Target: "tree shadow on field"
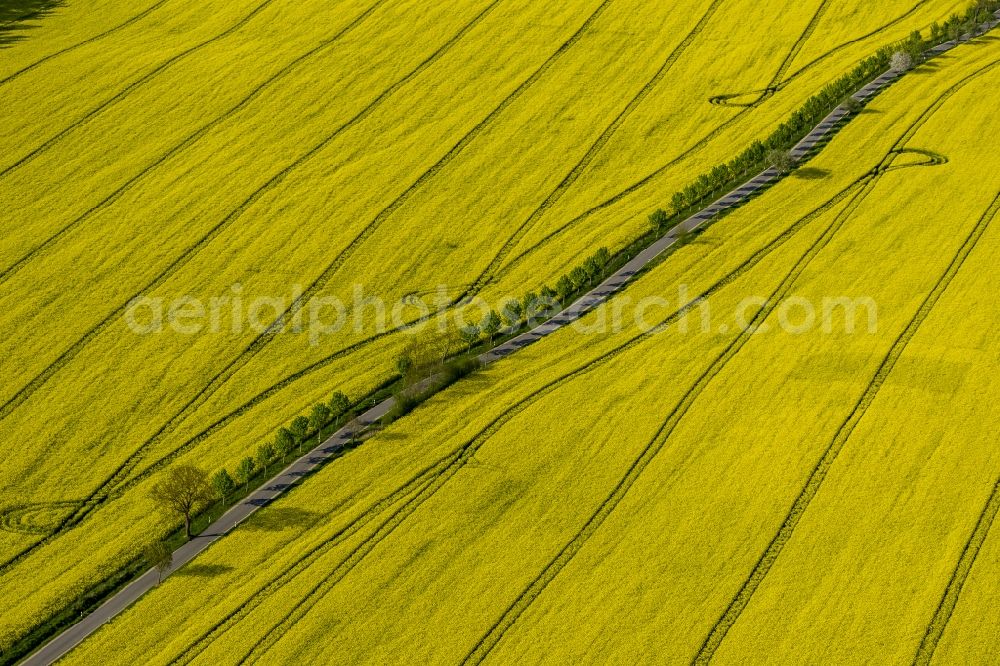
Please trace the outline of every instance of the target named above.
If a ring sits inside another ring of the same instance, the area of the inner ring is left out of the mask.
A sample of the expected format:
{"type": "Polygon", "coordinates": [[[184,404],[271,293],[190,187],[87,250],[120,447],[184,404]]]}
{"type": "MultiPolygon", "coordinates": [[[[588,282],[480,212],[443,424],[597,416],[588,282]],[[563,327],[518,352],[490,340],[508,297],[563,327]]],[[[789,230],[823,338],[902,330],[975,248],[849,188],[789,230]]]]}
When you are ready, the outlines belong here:
{"type": "Polygon", "coordinates": [[[936,73],[941,68],[941,63],[936,60],[933,60],[924,62],[913,68],[908,71],[907,74],[928,75],[936,73]]]}
{"type": "Polygon", "coordinates": [[[9,48],[15,43],[28,38],[24,31],[39,27],[39,22],[59,7],[65,5],[65,0],[0,0],[0,49],[9,48]]]}
{"type": "Polygon", "coordinates": [[[831,173],[829,170],[815,167],[804,167],[794,171],[793,175],[797,178],[808,180],[817,180],[829,177],[831,173]]]}
{"type": "Polygon", "coordinates": [[[233,567],[227,565],[209,564],[189,564],[176,571],[175,575],[179,576],[209,578],[224,574],[233,571],[233,567]]]}
{"type": "Polygon", "coordinates": [[[305,528],[311,526],[321,517],[320,513],[292,507],[266,507],[255,516],[254,520],[248,521],[242,528],[251,531],[279,531],[289,528],[305,528]]]}

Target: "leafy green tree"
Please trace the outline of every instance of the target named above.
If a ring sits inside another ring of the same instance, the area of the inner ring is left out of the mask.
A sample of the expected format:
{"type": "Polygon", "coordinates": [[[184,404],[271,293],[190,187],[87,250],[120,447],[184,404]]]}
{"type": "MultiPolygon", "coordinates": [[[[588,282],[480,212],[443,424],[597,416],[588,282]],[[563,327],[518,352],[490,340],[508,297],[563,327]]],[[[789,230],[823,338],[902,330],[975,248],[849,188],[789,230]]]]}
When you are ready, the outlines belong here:
{"type": "Polygon", "coordinates": [[[254,459],[248,456],[241,460],[236,469],[237,479],[244,484],[244,492],[248,491],[248,486],[249,482],[253,477],[256,470],[254,459]]]}
{"type": "Polygon", "coordinates": [[[236,488],[236,484],[234,480],[227,470],[224,468],[216,472],[212,479],[212,486],[218,496],[224,504],[227,502],[228,497],[236,488]]]}
{"type": "Polygon", "coordinates": [[[398,357],[395,364],[398,374],[402,377],[407,377],[414,368],[414,362],[413,358],[407,355],[398,357]]]}
{"type": "Polygon", "coordinates": [[[511,299],[506,302],[502,308],[501,314],[504,324],[511,330],[515,330],[521,324],[523,312],[523,308],[521,302],[517,300],[511,299]]]}
{"type": "Polygon", "coordinates": [[[323,403],[317,403],[313,408],[310,417],[310,423],[312,427],[316,432],[317,436],[317,445],[322,442],[322,429],[331,419],[331,413],[329,407],[323,403]]]}
{"type": "Polygon", "coordinates": [[[283,462],[294,450],[296,443],[295,437],[289,429],[282,427],[278,431],[275,438],[275,447],[283,462]]]}
{"type": "Polygon", "coordinates": [[[161,583],[165,573],[169,570],[173,563],[172,552],[167,544],[161,540],[156,540],[146,545],[143,549],[143,557],[151,567],[156,568],[158,575],[158,584],[161,583]]]}
{"type": "Polygon", "coordinates": [[[556,295],[561,303],[567,304],[570,298],[575,291],[574,285],[572,281],[568,276],[564,275],[556,282],[556,295]]]}
{"type": "Polygon", "coordinates": [[[666,226],[669,221],[669,215],[662,209],[657,209],[650,214],[648,219],[650,225],[654,231],[661,231],[666,226]]]}
{"type": "Polygon", "coordinates": [[[481,334],[478,326],[470,324],[462,327],[460,330],[460,335],[463,342],[469,347],[473,346],[480,340],[481,334]]]}
{"type": "Polygon", "coordinates": [[[961,36],[963,31],[961,21],[958,17],[953,15],[946,24],[947,34],[950,41],[956,41],[961,36]]]}
{"type": "Polygon", "coordinates": [[[671,207],[675,214],[680,214],[688,208],[690,204],[686,195],[684,192],[676,192],[671,199],[671,207]]]}
{"type": "Polygon", "coordinates": [[[258,467],[264,471],[266,476],[268,472],[269,466],[276,456],[275,448],[269,443],[265,442],[258,446],[256,454],[256,459],[258,467]]]}
{"type": "Polygon", "coordinates": [[[587,286],[590,282],[590,277],[584,267],[578,266],[571,271],[569,277],[576,290],[580,290],[587,286]]]}
{"type": "Polygon", "coordinates": [[[191,539],[191,520],[194,513],[201,508],[211,503],[214,497],[206,472],[192,465],[185,464],[170,468],[150,490],[150,497],[166,512],[176,514],[184,519],[186,539],[191,539]]]}
{"type": "Polygon", "coordinates": [[[488,340],[491,345],[494,338],[499,331],[502,324],[501,318],[495,311],[491,311],[485,315],[479,327],[483,334],[488,340]]]}
{"type": "Polygon", "coordinates": [[[607,267],[611,262],[611,254],[607,247],[602,247],[597,250],[593,256],[594,261],[603,269],[607,267]]]}
{"type": "Polygon", "coordinates": [[[524,317],[529,321],[531,321],[537,313],[539,304],[539,296],[534,292],[529,292],[522,297],[521,306],[521,310],[524,317]]]}
{"type": "Polygon", "coordinates": [[[342,391],[337,391],[332,396],[329,405],[331,411],[331,415],[339,420],[350,408],[351,404],[349,398],[342,391]]]}
{"type": "Polygon", "coordinates": [[[301,454],[301,444],[303,443],[308,432],[310,423],[308,418],[300,415],[293,419],[290,425],[290,429],[299,444],[299,451],[301,454]]]}

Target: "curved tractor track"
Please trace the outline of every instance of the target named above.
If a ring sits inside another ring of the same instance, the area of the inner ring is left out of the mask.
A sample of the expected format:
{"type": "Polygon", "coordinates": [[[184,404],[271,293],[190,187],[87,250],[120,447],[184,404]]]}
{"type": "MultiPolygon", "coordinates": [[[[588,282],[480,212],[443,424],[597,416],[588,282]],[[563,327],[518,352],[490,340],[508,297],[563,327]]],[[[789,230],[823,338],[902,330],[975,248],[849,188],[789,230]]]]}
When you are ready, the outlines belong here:
{"type": "MultiPolygon", "coordinates": [[[[529,407],[572,380],[600,369],[620,355],[645,342],[677,321],[704,299],[712,296],[744,275],[795,236],[820,214],[843,200],[857,185],[851,185],[832,199],[794,223],[732,271],[682,307],[661,320],[650,332],[640,334],[589,362],[551,381],[508,408],[462,445],[436,461],[392,494],[372,506],[344,530],[339,531],[302,557],[312,561],[321,549],[325,551],[341,542],[345,532],[356,533],[355,523],[367,524],[376,515],[382,513],[402,497],[410,497],[366,539],[335,567],[331,575],[337,582],[361,560],[357,555],[369,552],[401,522],[399,517],[411,514],[463,466],[472,460],[482,445],[510,421],[529,407]]],[[[286,572],[300,569],[297,561],[214,628],[205,634],[188,649],[199,652],[205,648],[204,641],[213,640],[251,610],[260,605],[271,592],[278,588],[273,584],[280,580],[287,580],[286,572]]],[[[333,587],[329,576],[317,583],[301,604],[313,604],[318,596],[333,587]]],[[[188,663],[187,656],[179,663],[188,663]]]]}
{"type": "MultiPolygon", "coordinates": [[[[849,415],[829,443],[811,472],[805,485],[793,503],[778,531],[723,614],[714,625],[695,659],[695,663],[708,663],[767,575],[793,533],[801,518],[818,491],[844,445],[876,396],[901,355],[972,250],[997,212],[999,198],[995,199],[989,210],[984,213],[905,329],[895,341],[849,415]]],[[[879,168],[879,174],[888,172],[898,152],[948,99],[970,82],[995,68],[1000,62],[995,61],[962,79],[942,94],[907,130],[879,168]]]]}
{"type": "Polygon", "coordinates": [[[685,37],[668,55],[656,72],[603,131],[565,177],[515,230],[484,270],[455,301],[460,302],[479,293],[488,281],[490,277],[524,236],[553,205],[569,190],[621,126],[663,80],[671,69],[692,43],[702,32],[724,0],[713,0],[699,20],[685,37]]]}
{"type": "MultiPolygon", "coordinates": [[[[612,0],[604,0],[574,33],[538,68],[415,182],[381,213],[343,250],[285,311],[279,314],[271,328],[257,337],[234,359],[212,378],[210,382],[122,463],[83,503],[80,509],[47,538],[26,548],[0,565],[0,574],[43,544],[79,522],[107,499],[110,491],[123,482],[142,459],[147,449],[175,428],[181,420],[202,404],[238,370],[243,367],[276,336],[276,325],[295,315],[312,296],[322,289],[355,248],[427,181],[442,169],[579,41],[610,4],[612,0]]],[[[132,300],[155,289],[238,217],[254,202],[279,183],[293,170],[316,154],[344,129],[346,124],[270,180],[221,222],[206,236],[177,259],[150,284],[122,304],[0,408],[0,420],[7,417],[14,409],[25,401],[84,348],[92,340],[121,316],[132,300]]],[[[437,59],[466,31],[462,31],[414,71],[387,91],[348,124],[354,124],[411,78],[428,66],[432,58],[437,59]]]]}
{"type": "MultiPolygon", "coordinates": [[[[889,154],[878,167],[792,226],[696,299],[665,319],[657,329],[637,336],[613,350],[539,389],[493,421],[477,436],[419,474],[397,491],[378,503],[332,538],[339,544],[349,534],[354,534],[373,517],[398,504],[398,508],[336,566],[325,587],[323,581],[292,611],[290,617],[305,608],[345,575],[419,506],[447,481],[501,425],[524,409],[531,400],[539,398],[573,377],[597,367],[660,330],[696,304],[741,275],[796,233],[820,213],[847,199],[851,210],[870,191],[871,187],[889,168],[898,151],[889,154]]],[[[680,230],[698,228],[723,210],[739,205],[757,190],[780,176],[771,168],[738,189],[676,227],[596,288],[549,322],[504,344],[480,357],[486,362],[492,362],[513,353],[578,318],[622,289],[650,262],[675,243],[680,230]]],[[[77,642],[126,607],[137,590],[152,587],[156,578],[145,576],[114,597],[99,612],[87,617],[36,654],[60,656],[77,642]],[[73,638],[64,639],[72,630],[73,638]]],[[[310,454],[325,459],[352,434],[352,426],[341,430],[310,454]]],[[[280,635],[287,622],[276,624],[248,656],[260,656],[280,635]]],[[[799,144],[814,146],[818,140],[831,132],[834,123],[824,121],[799,144]]],[[[857,93],[866,99],[894,80],[895,76],[884,75],[857,93]]],[[[391,408],[391,398],[368,411],[362,418],[371,421],[391,408]]],[[[846,217],[843,212],[825,231],[817,243],[835,233],[846,217]]],[[[212,541],[190,545],[182,561],[188,561],[212,541]]],[[[257,494],[266,493],[269,501],[284,492],[285,486],[272,485],[257,494]]],[[[502,632],[491,631],[469,656],[472,660],[490,640],[491,634],[502,639],[502,632]]],[[[897,144],[900,149],[916,129],[911,128],[897,144]]],[[[842,119],[847,113],[841,109],[830,115],[842,119]]],[[[49,663],[44,656],[28,663],[49,663]]],[[[251,514],[261,504],[255,504],[244,513],[251,514]]],[[[944,101],[940,99],[932,108],[936,109],[944,101]]],[[[801,265],[810,258],[805,257],[796,265],[801,265]]],[[[996,61],[977,74],[995,66],[996,61]]]]}
{"type": "MultiPolygon", "coordinates": [[[[492,279],[499,279],[511,272],[528,257],[538,251],[551,241],[583,223],[592,216],[618,203],[647,185],[660,175],[686,158],[698,152],[712,140],[732,125],[747,112],[757,107],[743,107],[736,115],[722,123],[700,138],[685,151],[619,192],[555,228],[531,247],[526,249],[512,259],[494,275],[492,279]]],[[[843,43],[835,47],[811,61],[789,76],[785,83],[790,82],[841,50],[880,33],[899,23],[917,9],[913,9],[889,23],[865,35],[843,43]]],[[[778,91],[786,86],[780,85],[778,91]]],[[[921,4],[930,0],[922,0],[921,4]]]]}
{"type": "MultiPolygon", "coordinates": [[[[905,148],[905,145],[949,97],[975,77],[994,67],[994,63],[961,82],[938,98],[921,117],[908,129],[884,158],[862,180],[863,186],[794,267],[767,301],[767,305],[757,312],[750,324],[713,362],[668,415],[660,430],[647,445],[622,479],[576,535],[514,601],[466,657],[465,663],[481,663],[553,579],[560,573],[618,505],[643,471],[664,446],[678,424],[707,386],[741,350],[757,328],[787,295],[800,274],[873,190],[883,175],[894,169],[915,166],[932,166],[945,163],[939,159],[894,166],[896,157],[911,151],[926,155],[930,152],[905,148]]],[[[703,649],[695,660],[699,663],[707,663],[715,652],[703,649]]],[[[973,231],[972,247],[985,229],[988,220],[973,231]]],[[[718,646],[724,634],[717,636],[715,630],[706,645],[718,646]]],[[[922,315],[926,316],[943,287],[940,282],[932,293],[934,300],[922,315]]],[[[801,504],[797,502],[799,517],[812,496],[801,504]]],[[[949,268],[948,281],[958,270],[949,268]]],[[[959,267],[967,254],[960,251],[959,267]]],[[[817,490],[822,479],[818,475],[814,484],[817,490]]],[[[748,594],[739,610],[750,600],[748,594]]],[[[735,615],[726,627],[735,622],[735,615]]],[[[792,525],[782,543],[786,542],[792,525]]],[[[830,465],[836,452],[829,459],[830,465]]]]}
{"type": "Polygon", "coordinates": [[[816,27],[827,10],[830,0],[821,0],[821,1],[806,27],[791,48],[768,84],[764,89],[747,93],[741,93],[726,95],[720,95],[710,98],[710,103],[721,106],[754,107],[759,105],[778,91],[778,86],[790,67],[792,62],[815,31],[816,27]],[[756,98],[748,102],[736,102],[732,101],[752,94],[757,94],[756,98]]]}
{"type": "Polygon", "coordinates": [[[861,42],[897,25],[917,11],[931,0],[919,0],[909,10],[887,23],[862,36],[848,41],[840,45],[811,61],[785,78],[784,78],[792,62],[801,50],[805,42],[814,32],[827,7],[826,3],[822,4],[807,27],[792,53],[788,55],[776,74],[764,89],[716,95],[709,98],[710,103],[717,106],[740,107],[754,107],[786,87],[808,69],[827,57],[851,45],[861,42]],[[736,101],[752,96],[756,96],[753,100],[746,102],[736,101]]]}
{"type": "MultiPolygon", "coordinates": [[[[467,442],[430,465],[401,487],[373,505],[347,525],[313,547],[245,602],[231,612],[175,659],[175,663],[189,663],[209,644],[262,602],[271,594],[321,556],[363,528],[380,514],[397,505],[409,513],[430,496],[424,490],[454,468],[467,462],[486,438],[532,403],[578,375],[594,370],[668,326],[697,305],[698,299],[708,297],[737,279],[797,234],[815,215],[811,214],[793,224],[739,266],[681,309],[662,320],[656,329],[636,336],[627,342],[541,388],[507,410],[467,442]]],[[[113,615],[105,617],[89,616],[76,626],[77,631],[71,636],[62,634],[28,660],[27,664],[48,664],[63,654],[113,615]]],[[[305,456],[303,460],[329,456],[332,449],[348,441],[353,432],[349,426],[335,434],[321,446],[305,456]]],[[[245,505],[247,516],[283,491],[275,489],[283,478],[280,474],[268,487],[266,499],[249,498],[245,505]]],[[[138,589],[121,592],[127,597],[121,608],[127,607],[128,600],[155,584],[155,576],[133,583],[138,589]]],[[[362,421],[373,421],[389,407],[381,404],[360,417],[362,421]]],[[[356,549],[352,567],[360,561],[357,554],[371,550],[372,540],[370,536],[356,549]]],[[[206,532],[222,535],[232,527],[212,525],[206,532]]],[[[848,195],[853,185],[821,208],[825,209],[848,195]]],[[[386,536],[385,521],[378,529],[379,541],[386,536]]],[[[198,553],[212,542],[195,543],[198,553]]],[[[187,553],[177,561],[188,561],[194,554],[187,553]]],[[[343,561],[336,569],[345,574],[343,561]]]]}

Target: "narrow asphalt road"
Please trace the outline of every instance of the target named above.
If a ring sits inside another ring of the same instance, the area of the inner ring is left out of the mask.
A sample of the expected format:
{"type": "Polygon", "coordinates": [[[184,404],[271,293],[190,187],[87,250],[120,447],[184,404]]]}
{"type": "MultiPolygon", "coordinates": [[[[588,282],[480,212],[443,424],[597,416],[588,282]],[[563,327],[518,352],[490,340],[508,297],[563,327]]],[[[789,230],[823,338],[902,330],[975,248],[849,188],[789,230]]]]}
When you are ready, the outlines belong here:
{"type": "MultiPolygon", "coordinates": [[[[777,169],[768,168],[673,228],[662,237],[639,253],[611,276],[545,323],[494,348],[478,357],[485,365],[502,359],[577,320],[625,287],[632,278],[657,257],[676,243],[680,230],[692,231],[704,225],[721,213],[744,203],[757,191],[783,176],[777,169]]],[[[300,479],[315,470],[342,449],[356,435],[386,414],[393,406],[394,400],[390,398],[374,406],[289,466],[209,526],[204,532],[173,552],[173,563],[166,576],[180,568],[251,515],[277,498],[300,479]]],[[[31,666],[47,666],[54,662],[157,585],[158,573],[152,568],[121,590],[94,611],[55,637],[22,663],[31,666]]],[[[802,158],[828,135],[851,112],[844,104],[836,108],[809,132],[791,151],[793,158],[802,158]]],[[[872,98],[900,76],[898,72],[888,71],[863,87],[852,96],[862,103],[872,98]]],[[[946,52],[972,37],[964,36],[957,41],[947,42],[928,51],[928,58],[946,52]]],[[[982,26],[982,33],[1000,25],[1000,10],[995,18],[982,26]]]]}

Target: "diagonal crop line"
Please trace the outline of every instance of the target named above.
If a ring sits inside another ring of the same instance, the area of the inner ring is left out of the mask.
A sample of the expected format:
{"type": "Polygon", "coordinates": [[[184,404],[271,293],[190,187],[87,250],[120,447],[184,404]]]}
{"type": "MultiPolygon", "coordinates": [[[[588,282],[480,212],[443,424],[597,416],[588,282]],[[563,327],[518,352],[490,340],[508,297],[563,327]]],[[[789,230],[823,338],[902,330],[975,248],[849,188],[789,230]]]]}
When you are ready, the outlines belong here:
{"type": "MultiPolygon", "coordinates": [[[[110,496],[117,497],[158,470],[170,463],[173,459],[189,450],[254,407],[300,379],[356,351],[372,341],[396,333],[396,328],[358,342],[335,352],[294,373],[265,389],[249,400],[220,418],[151,465],[125,482],[115,487],[110,496]]],[[[809,220],[842,200],[850,189],[856,187],[858,183],[852,183],[849,187],[808,215],[809,220]]]]}
{"type": "Polygon", "coordinates": [[[797,281],[801,274],[836,234],[874,187],[877,177],[866,177],[861,188],[852,195],[847,205],[830,223],[791,268],[747,326],[722,351],[702,373],[671,410],[653,438],[649,441],[611,492],[601,503],[575,535],[516,598],[500,617],[480,639],[464,659],[462,664],[479,664],[484,660],[521,616],[582,548],[622,501],[646,468],[664,447],[678,424],[707,387],[739,352],[756,332],[760,324],[770,316],[797,281]]]}
{"type": "MultiPolygon", "coordinates": [[[[0,421],[5,418],[44,384],[56,372],[73,358],[100,333],[125,313],[132,302],[160,286],[214,239],[222,233],[261,197],[280,183],[290,173],[342,133],[365,118],[400,88],[442,57],[454,44],[468,33],[500,0],[496,0],[486,10],[408,74],[382,93],[364,109],[297,160],[276,174],[194,244],[187,249],[148,284],[119,306],[63,353],[52,363],[9,399],[0,409],[0,421]]],[[[260,337],[269,337],[273,335],[273,326],[260,337]]],[[[283,321],[284,315],[280,315],[276,321],[283,321]]]]}
{"type": "Polygon", "coordinates": [[[905,328],[891,347],[849,415],[839,428],[810,474],[779,529],[720,619],[716,622],[694,660],[695,665],[708,663],[767,575],[813,499],[816,495],[841,450],[874,400],[888,376],[912,339],[975,247],[1000,208],[1000,194],[998,194],[988,209],[980,218],[905,328]]]}
{"type": "Polygon", "coordinates": [[[466,293],[474,294],[479,292],[490,278],[492,274],[523,237],[553,205],[555,205],[584,172],[621,126],[661,82],[690,45],[703,30],[724,0],[713,0],[696,24],[680,43],[671,51],[657,71],[604,130],[583,156],[556,187],[515,231],[507,240],[485,269],[476,279],[466,293]]]}
{"type": "MultiPolygon", "coordinates": [[[[648,174],[623,190],[578,215],[574,218],[557,227],[547,234],[534,245],[516,256],[495,275],[496,279],[509,274],[514,268],[530,255],[541,249],[544,245],[563,233],[580,224],[595,214],[616,204],[647,185],[657,177],[690,155],[698,151],[722,132],[755,107],[747,106],[741,108],[739,112],[731,118],[718,126],[683,153],[648,174]]],[[[788,79],[799,75],[833,52],[831,51],[805,66],[788,79]]],[[[847,42],[836,48],[842,48],[852,42],[847,42]]],[[[882,27],[878,32],[892,25],[892,23],[882,27]]],[[[987,65],[987,69],[991,69],[995,64],[987,65]]],[[[905,16],[896,20],[902,20],[905,16]]]]}
{"type": "Polygon", "coordinates": [[[248,653],[241,659],[241,663],[255,663],[298,621],[387,537],[421,506],[429,499],[469,461],[488,436],[481,436],[475,445],[464,449],[454,461],[449,464],[411,499],[406,501],[378,526],[374,533],[357,546],[336,566],[332,572],[318,581],[299,602],[295,603],[291,609],[256,642],[248,653]]]}
{"type": "MultiPolygon", "coordinates": [[[[440,462],[451,461],[438,475],[443,480],[428,487],[401,507],[383,523],[379,530],[342,561],[331,575],[335,582],[327,584],[321,580],[300,604],[314,604],[317,596],[324,594],[408,516],[430,497],[467,462],[473,458],[481,446],[512,419],[539,400],[575,378],[594,371],[677,321],[696,306],[703,299],[709,297],[744,275],[821,214],[847,198],[859,186],[856,181],[826,202],[798,220],[728,274],[709,287],[699,296],[665,318],[650,331],[639,334],[612,350],[541,387],[513,405],[489,423],[477,434],[440,462]]],[[[271,629],[272,633],[280,625],[287,625],[284,620],[271,629]]],[[[293,608],[290,614],[298,612],[293,608]]]]}
{"type": "Polygon", "coordinates": [[[814,33],[817,26],[828,9],[829,4],[829,0],[821,0],[819,6],[807,25],[805,29],[788,53],[769,83],[767,88],[773,91],[776,85],[780,82],[787,72],[795,58],[814,33]]]}
{"type": "MultiPolygon", "coordinates": [[[[619,347],[544,386],[511,407],[491,422],[473,438],[424,470],[394,494],[378,503],[359,517],[367,523],[371,516],[396,502],[404,491],[409,492],[429,474],[449,474],[452,466],[465,464],[475,453],[481,445],[511,419],[541,398],[575,377],[594,370],[677,320],[693,308],[701,299],[706,298],[732,283],[793,237],[812,220],[844,199],[858,186],[857,182],[850,185],[832,198],[787,228],[773,240],[753,254],[742,264],[714,284],[698,297],[659,323],[654,330],[636,336],[619,347]],[[437,468],[443,465],[444,469],[436,472],[437,468]]],[[[220,624],[214,627],[200,637],[192,647],[199,653],[205,648],[204,642],[214,640],[249,611],[243,612],[237,609],[220,624]]],[[[262,599],[247,601],[250,610],[261,603],[262,599]]],[[[421,503],[428,498],[422,494],[408,501],[421,503]]],[[[273,589],[276,580],[288,580],[280,576],[266,586],[268,590],[273,589]]],[[[344,529],[356,533],[353,524],[344,529]]],[[[188,663],[189,658],[185,657],[179,663],[188,663]]]]}
{"type": "Polygon", "coordinates": [[[0,271],[0,286],[27,264],[93,215],[110,205],[170,159],[196,143],[210,131],[238,113],[272,86],[297,68],[301,64],[333,46],[367,19],[389,0],[377,0],[366,10],[357,16],[346,26],[304,54],[297,57],[265,81],[254,88],[250,93],[234,106],[200,128],[163,154],[109,195],[38,245],[33,248],[7,268],[0,271]]]}
{"type": "Polygon", "coordinates": [[[909,10],[887,23],[859,37],[846,41],[818,56],[779,82],[775,83],[775,87],[779,89],[784,87],[811,68],[840,51],[852,45],[859,43],[877,35],[895,26],[913,14],[931,0],[919,0],[909,10]]]}
{"type": "MultiPolygon", "coordinates": [[[[323,289],[333,275],[363,240],[374,231],[381,222],[402,205],[420,186],[439,172],[508,107],[518,97],[533,84],[574,44],[578,41],[609,4],[612,0],[605,0],[572,37],[568,40],[538,69],[485,118],[471,130],[444,156],[391,204],[350,243],[338,255],[286,310],[277,316],[271,327],[252,341],[244,350],[214,377],[202,391],[188,402],[182,410],[158,431],[144,448],[168,432],[186,415],[206,400],[231,377],[276,337],[277,325],[296,314],[311,297],[323,289]]],[[[468,26],[434,55],[440,55],[472,27],[468,26]]],[[[296,167],[324,147],[328,141],[324,141],[297,163],[296,167]]],[[[406,80],[401,80],[398,85],[402,85],[406,80]]]]}
{"type": "MultiPolygon", "coordinates": [[[[283,313],[278,315],[272,325],[255,339],[234,359],[210,380],[208,384],[144,444],[140,452],[169,432],[185,417],[207,399],[276,337],[277,327],[288,318],[294,317],[311,297],[322,290],[336,271],[350,255],[355,247],[371,234],[380,223],[403,204],[425,181],[431,178],[456,156],[519,96],[539,79],[563,53],[579,40],[612,0],[605,0],[572,37],[568,40],[538,69],[485,118],[471,130],[443,157],[392,203],[347,246],[283,313]]],[[[471,23],[432,56],[434,60],[440,56],[472,28],[471,23]]],[[[330,140],[324,140],[292,167],[297,167],[317,153],[330,140]]],[[[419,68],[384,93],[385,98],[423,69],[419,68]]],[[[139,458],[135,458],[126,473],[130,472],[139,458]]],[[[421,67],[429,66],[432,59],[428,59],[421,67]]],[[[474,22],[485,16],[486,9],[474,22]]]]}
{"type": "Polygon", "coordinates": [[[678,155],[646,176],[611,197],[587,210],[549,232],[536,244],[516,256],[493,276],[498,279],[508,274],[528,256],[532,254],[552,239],[597,213],[612,206],[645,186],[662,173],[704,148],[713,140],[752,109],[746,106],[730,118],[711,130],[678,155]]]}
{"type": "Polygon", "coordinates": [[[276,0],[263,0],[260,4],[256,5],[250,12],[224,31],[193,46],[171,57],[112,96],[91,109],[70,125],[45,141],[10,165],[0,170],[0,179],[4,178],[45,152],[72,132],[86,124],[96,116],[124,99],[144,85],[154,79],[173,65],[189,56],[214,43],[222,40],[238,31],[276,0]]]}
{"type": "Polygon", "coordinates": [[[287,584],[333,548],[357,533],[377,516],[414,493],[419,493],[436,478],[437,468],[450,464],[453,455],[442,458],[420,472],[395,491],[377,502],[345,526],[337,530],[328,538],[322,540],[285,567],[281,572],[191,643],[182,653],[172,660],[171,664],[188,664],[196,658],[213,642],[287,584]]]}
{"type": "MultiPolygon", "coordinates": [[[[440,483],[431,483],[385,521],[375,534],[358,546],[328,577],[321,581],[276,625],[253,648],[248,658],[259,658],[299,619],[386,537],[457,472],[458,468],[473,456],[480,446],[504,424],[531,404],[571,379],[583,373],[592,371],[645,338],[644,333],[588,364],[548,384],[518,403],[491,424],[475,438],[460,449],[458,458],[440,474],[440,483]]],[[[810,221],[847,198],[859,186],[863,186],[861,192],[854,194],[849,206],[850,210],[855,209],[888,169],[876,169],[873,173],[856,181],[828,201],[799,220],[782,235],[725,278],[721,280],[690,304],[662,322],[655,330],[660,330],[679,317],[695,303],[707,297],[743,274],[810,221]]],[[[683,410],[676,415],[674,426],[695,398],[692,394],[683,410]]],[[[841,214],[840,225],[849,216],[849,212],[841,214]]],[[[730,349],[728,358],[732,357],[739,349],[730,349]]]]}
{"type": "MultiPolygon", "coordinates": [[[[274,186],[299,164],[320,149],[325,143],[318,146],[270,180],[208,233],[176,259],[148,285],[91,329],[0,408],[0,420],[5,418],[83,350],[90,342],[123,314],[134,300],[162,285],[168,278],[235,220],[270,188],[274,186]]],[[[0,573],[67,528],[76,524],[107,498],[108,491],[123,481],[141,459],[146,449],[174,427],[191,408],[207,399],[205,392],[217,386],[219,378],[234,366],[237,359],[215,377],[207,388],[190,400],[183,409],[165,424],[125,460],[81,505],[80,509],[68,518],[46,539],[29,546],[0,565],[0,573]]],[[[438,59],[472,28],[468,23],[464,28],[409,74],[384,92],[364,110],[339,128],[328,139],[327,143],[338,133],[361,120],[405,83],[438,59]]],[[[258,351],[273,334],[270,329],[250,344],[258,351]]],[[[276,322],[284,321],[286,314],[276,317],[276,322]]],[[[486,13],[481,13],[472,23],[478,22],[486,13]]]]}
{"type": "Polygon", "coordinates": [[[933,617],[926,630],[913,662],[914,666],[927,666],[930,662],[957,604],[966,581],[974,565],[979,552],[989,533],[1000,508],[1000,480],[997,481],[983,510],[979,516],[975,528],[967,541],[933,617]]]}
{"type": "Polygon", "coordinates": [[[170,0],[160,0],[122,23],[96,35],[46,56],[35,62],[11,74],[0,80],[1,87],[26,73],[53,59],[91,43],[98,41],[127,27],[139,21],[155,11],[170,0]]]}
{"type": "Polygon", "coordinates": [[[825,13],[830,0],[821,0],[821,1],[806,27],[792,46],[765,88],[741,93],[734,93],[715,95],[709,99],[710,103],[721,106],[746,107],[757,107],[764,101],[775,94],[786,82],[781,81],[795,58],[815,31],[817,25],[825,13]],[[745,97],[753,94],[757,95],[751,102],[732,102],[731,100],[745,97]]]}
{"type": "MultiPolygon", "coordinates": [[[[270,329],[250,344],[241,355],[228,364],[208,385],[149,439],[135,451],[81,504],[80,508],[66,519],[47,537],[27,547],[0,565],[0,574],[66,530],[78,524],[107,499],[111,490],[124,481],[142,458],[146,449],[165,434],[174,428],[190,409],[206,400],[224,382],[223,378],[233,374],[273,338],[274,332],[270,329]]],[[[547,71],[556,61],[578,41],[610,4],[612,0],[604,0],[572,36],[529,77],[447,154],[404,193],[397,202],[421,185],[425,180],[441,169],[508,106],[547,71]]],[[[333,138],[329,137],[272,179],[218,225],[202,240],[178,259],[150,286],[140,292],[136,297],[158,286],[197,250],[203,246],[268,190],[275,186],[292,170],[314,155],[333,138]]],[[[22,403],[75,355],[91,340],[127,309],[127,302],[113,315],[91,330],[70,352],[66,352],[0,409],[0,421],[22,403]]],[[[310,286],[297,301],[275,319],[277,323],[294,314],[317,291],[322,288],[346,256],[350,245],[310,286]]],[[[416,71],[380,96],[381,101],[414,75],[416,71]]],[[[363,231],[352,245],[360,241],[366,235],[363,231]]],[[[359,120],[364,111],[348,124],[359,120]]],[[[382,221],[377,217],[373,225],[382,221]]],[[[440,49],[432,58],[441,54],[440,49]]]]}

